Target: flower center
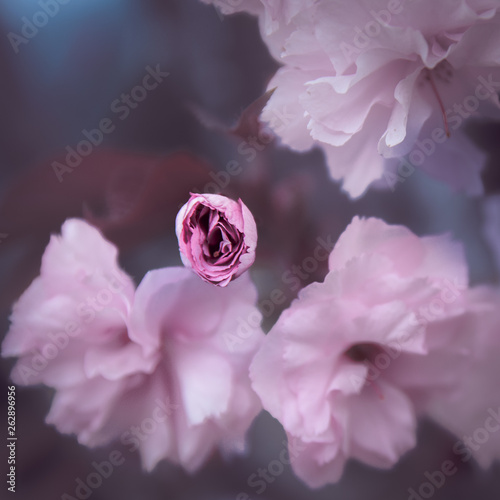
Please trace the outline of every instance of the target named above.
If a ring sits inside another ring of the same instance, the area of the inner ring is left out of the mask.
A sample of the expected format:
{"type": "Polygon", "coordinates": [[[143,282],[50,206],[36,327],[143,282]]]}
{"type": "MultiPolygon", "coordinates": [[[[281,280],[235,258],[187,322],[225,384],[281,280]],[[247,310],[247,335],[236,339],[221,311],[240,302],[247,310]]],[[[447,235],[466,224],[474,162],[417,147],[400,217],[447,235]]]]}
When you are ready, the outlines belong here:
{"type": "Polygon", "coordinates": [[[194,218],[193,227],[198,226],[204,235],[204,241],[202,245],[204,254],[208,262],[213,263],[220,263],[220,259],[229,259],[238,243],[238,235],[235,229],[226,221],[221,213],[216,210],[212,210],[207,207],[200,207],[197,211],[194,218]]]}
{"type": "Polygon", "coordinates": [[[216,259],[222,255],[230,252],[232,248],[231,242],[229,240],[227,236],[223,233],[222,229],[217,227],[212,230],[209,234],[207,239],[209,252],[212,258],[216,259]]]}
{"type": "Polygon", "coordinates": [[[351,360],[355,362],[361,362],[372,361],[379,352],[381,352],[381,349],[379,345],[374,343],[358,343],[360,344],[355,344],[345,351],[344,354],[346,356],[351,360]]]}
{"type": "MultiPolygon", "coordinates": [[[[373,343],[360,343],[352,345],[352,346],[344,352],[344,355],[351,360],[358,363],[368,364],[369,362],[373,362],[376,356],[383,351],[380,345],[373,343]]],[[[380,371],[374,371],[373,364],[371,368],[369,364],[368,372],[365,382],[366,385],[372,388],[380,400],[384,400],[383,392],[375,380],[380,375],[380,371]]]]}

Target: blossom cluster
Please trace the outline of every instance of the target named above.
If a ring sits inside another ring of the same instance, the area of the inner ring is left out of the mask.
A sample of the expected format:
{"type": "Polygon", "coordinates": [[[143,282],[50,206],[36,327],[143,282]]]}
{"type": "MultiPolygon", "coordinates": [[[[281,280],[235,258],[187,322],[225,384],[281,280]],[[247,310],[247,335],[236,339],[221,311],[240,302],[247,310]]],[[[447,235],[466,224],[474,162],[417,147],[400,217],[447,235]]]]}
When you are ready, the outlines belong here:
{"type": "MultiPolygon", "coordinates": [[[[305,285],[264,334],[256,284],[249,271],[257,258],[257,225],[246,203],[218,194],[192,193],[174,221],[182,266],[150,270],[137,285],[119,264],[119,249],[90,222],[75,218],[64,221],[60,235],[52,235],[42,259],[40,273],[13,306],[10,328],[2,345],[2,356],[17,358],[10,377],[18,385],[45,385],[55,390],[47,421],[62,433],[75,435],[80,443],[93,448],[117,440],[139,451],[144,468],[151,472],[162,459],[179,465],[189,472],[197,471],[216,451],[225,456],[245,452],[247,431],[263,409],[280,422],[288,438],[290,463],[296,475],[313,489],[339,480],[350,458],[380,469],[392,468],[416,444],[419,419],[430,418],[459,439],[456,449],[486,468],[500,457],[500,432],[491,432],[479,447],[467,437],[477,428],[500,429],[499,357],[500,286],[471,284],[464,246],[449,234],[419,236],[403,225],[392,225],[379,218],[354,216],[331,250],[321,244],[321,260],[329,265],[324,279],[305,285]],[[154,424],[154,436],[134,431],[154,424]]],[[[261,116],[288,147],[301,152],[320,145],[331,175],[353,199],[362,195],[371,186],[397,186],[417,168],[467,194],[481,194],[484,154],[467,135],[464,123],[500,117],[500,2],[496,0],[239,0],[203,0],[227,13],[246,12],[258,17],[261,34],[272,56],[282,65],[270,82],[261,116]],[[273,120],[284,112],[292,118],[276,127],[273,120]]],[[[486,205],[487,237],[499,264],[498,199],[492,197],[486,205]]],[[[271,299],[272,310],[286,301],[271,299]]]]}
{"type": "MultiPolygon", "coordinates": [[[[448,235],[419,237],[403,226],[391,226],[379,219],[355,217],[329,254],[329,272],[323,282],[308,284],[265,336],[258,324],[247,328],[243,342],[230,342],[242,318],[261,317],[256,306],[257,293],[248,273],[257,239],[253,218],[244,204],[218,195],[193,195],[176,217],[180,249],[186,266],[150,270],[136,289],[130,277],[117,265],[118,250],[87,222],[73,218],[64,223],[61,236],[53,236],[44,254],[40,274],[15,304],[2,355],[20,358],[11,373],[15,383],[27,385],[42,383],[57,390],[47,420],[62,432],[76,434],[80,443],[94,447],[120,438],[125,445],[134,443],[129,428],[153,415],[157,426],[154,439],[134,440],[148,471],[165,458],[193,472],[217,449],[226,454],[245,450],[245,432],[263,407],[282,423],[290,440],[301,450],[292,465],[297,475],[313,488],[340,479],[346,460],[351,457],[380,468],[391,467],[416,444],[416,426],[419,415],[431,416],[458,435],[475,425],[476,410],[488,404],[492,394],[483,387],[496,384],[493,374],[479,368],[500,353],[496,329],[500,319],[500,290],[486,287],[470,288],[463,248],[448,235]],[[456,408],[466,398],[473,397],[477,404],[457,418],[456,408]],[[156,419],[157,408],[169,410],[156,419]]],[[[494,441],[477,453],[478,462],[488,466],[500,450],[494,441]]]]}

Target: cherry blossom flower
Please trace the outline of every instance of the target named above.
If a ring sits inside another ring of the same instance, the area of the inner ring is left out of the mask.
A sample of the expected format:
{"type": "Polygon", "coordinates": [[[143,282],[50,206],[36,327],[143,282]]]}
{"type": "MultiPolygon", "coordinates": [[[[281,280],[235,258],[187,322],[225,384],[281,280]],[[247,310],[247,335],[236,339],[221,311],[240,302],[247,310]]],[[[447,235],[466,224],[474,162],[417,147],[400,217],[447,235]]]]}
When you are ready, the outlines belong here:
{"type": "Polygon", "coordinates": [[[262,407],[251,387],[248,372],[250,361],[265,335],[259,327],[248,328],[243,342],[229,348],[225,338],[237,329],[239,318],[261,316],[256,307],[257,292],[248,275],[225,288],[214,287],[200,280],[189,268],[175,267],[149,271],[136,290],[132,281],[117,265],[117,249],[94,228],[85,222],[74,219],[64,222],[61,236],[52,236],[43,257],[40,275],[23,294],[13,308],[11,327],[2,345],[2,355],[19,358],[12,372],[13,382],[28,385],[42,383],[56,390],[47,420],[61,432],[76,434],[80,443],[93,447],[106,444],[117,438],[131,451],[139,449],[144,467],[150,470],[163,458],[194,471],[218,448],[225,453],[242,452],[246,430],[262,407]]]}
{"type": "Polygon", "coordinates": [[[273,56],[284,65],[269,83],[269,89],[276,89],[262,114],[262,119],[273,128],[284,144],[301,152],[317,145],[323,148],[331,176],[343,182],[343,189],[353,197],[360,197],[371,184],[393,188],[403,182],[418,168],[457,189],[473,195],[482,193],[480,174],[485,156],[465,135],[464,124],[474,118],[499,118],[500,63],[500,6],[496,0],[425,0],[417,2],[398,0],[351,1],[325,0],[298,2],[292,0],[252,2],[248,1],[237,7],[258,15],[263,38],[273,56]]]}
{"type": "Polygon", "coordinates": [[[294,472],[312,488],[340,479],[347,458],[354,458],[376,467],[389,468],[407,451],[415,445],[417,416],[426,411],[432,401],[456,387],[468,351],[470,312],[466,309],[464,294],[467,284],[467,270],[462,247],[445,235],[420,238],[402,226],[390,226],[378,219],[360,219],[355,217],[338,241],[328,260],[330,271],[323,283],[313,283],[302,290],[289,309],[284,311],[265,339],[250,368],[254,388],[261,398],[264,408],[282,423],[291,441],[300,443],[303,450],[293,463],[294,472]]]}

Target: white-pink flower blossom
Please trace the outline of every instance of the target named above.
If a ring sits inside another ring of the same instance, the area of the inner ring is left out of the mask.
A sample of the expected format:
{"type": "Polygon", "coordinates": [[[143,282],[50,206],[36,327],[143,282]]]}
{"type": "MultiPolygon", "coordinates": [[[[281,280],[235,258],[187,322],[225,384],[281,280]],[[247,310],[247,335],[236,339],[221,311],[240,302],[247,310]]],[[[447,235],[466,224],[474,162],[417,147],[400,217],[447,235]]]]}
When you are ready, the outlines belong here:
{"type": "Polygon", "coordinates": [[[42,383],[56,390],[47,420],[61,432],[76,434],[80,443],[90,446],[104,445],[117,438],[131,451],[139,449],[144,467],[150,471],[162,458],[178,463],[190,471],[197,469],[217,448],[226,453],[242,451],[246,430],[261,408],[260,401],[251,388],[248,374],[249,364],[264,335],[259,327],[248,328],[244,341],[229,349],[226,337],[237,329],[239,319],[260,314],[256,308],[257,292],[248,275],[224,288],[214,287],[200,280],[191,270],[180,267],[167,268],[148,272],[136,291],[132,279],[120,269],[117,262],[117,249],[102,237],[98,230],[81,220],[72,219],[64,223],[61,236],[53,236],[43,256],[40,274],[14,305],[10,329],[2,345],[2,355],[19,358],[12,372],[12,379],[16,384],[29,385],[42,383]]]}
{"type": "Polygon", "coordinates": [[[237,8],[258,15],[263,38],[273,56],[284,65],[269,83],[269,89],[276,88],[262,114],[262,119],[272,127],[285,145],[301,152],[319,144],[323,148],[332,178],[342,181],[344,190],[354,197],[361,196],[372,183],[392,188],[405,180],[418,168],[458,189],[474,195],[483,192],[480,174],[485,156],[464,133],[464,123],[473,118],[499,118],[500,64],[500,5],[498,0],[389,0],[354,0],[347,2],[340,0],[293,1],[289,0],[247,0],[237,8]]]}
{"type": "Polygon", "coordinates": [[[290,440],[301,445],[302,450],[292,465],[297,475],[314,488],[339,479],[347,459],[354,458],[376,467],[385,468],[393,466],[403,454],[415,445],[417,416],[426,410],[433,400],[450,391],[458,384],[469,347],[469,317],[463,293],[467,286],[467,270],[462,247],[447,236],[418,237],[403,226],[390,226],[378,219],[360,219],[356,217],[341,236],[330,256],[329,265],[330,271],[323,283],[313,283],[301,291],[289,309],[285,310],[269,333],[255,357],[250,369],[253,386],[268,411],[282,423],[290,440]]]}

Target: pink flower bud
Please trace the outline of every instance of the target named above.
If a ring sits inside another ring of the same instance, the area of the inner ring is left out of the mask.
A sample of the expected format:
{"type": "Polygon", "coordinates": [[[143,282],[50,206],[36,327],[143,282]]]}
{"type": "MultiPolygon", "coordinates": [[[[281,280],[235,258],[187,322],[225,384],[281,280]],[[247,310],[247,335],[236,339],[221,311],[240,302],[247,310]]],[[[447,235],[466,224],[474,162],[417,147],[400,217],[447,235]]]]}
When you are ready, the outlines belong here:
{"type": "Polygon", "coordinates": [[[224,286],[247,270],[254,263],[257,238],[257,231],[255,222],[251,213],[241,200],[235,201],[221,195],[211,194],[191,194],[191,198],[180,210],[176,219],[176,229],[182,261],[187,267],[191,267],[204,281],[220,286],[224,286]]]}

